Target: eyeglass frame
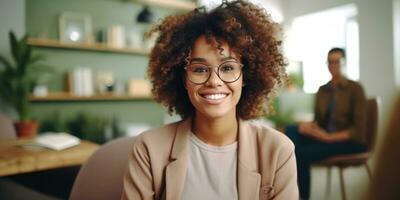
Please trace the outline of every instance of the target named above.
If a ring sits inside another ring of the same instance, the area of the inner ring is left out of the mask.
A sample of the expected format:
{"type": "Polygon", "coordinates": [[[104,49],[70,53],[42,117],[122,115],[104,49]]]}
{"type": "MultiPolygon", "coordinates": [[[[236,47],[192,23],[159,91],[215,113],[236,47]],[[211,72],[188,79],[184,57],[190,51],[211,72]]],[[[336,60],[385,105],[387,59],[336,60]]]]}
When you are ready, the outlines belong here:
{"type": "Polygon", "coordinates": [[[326,64],[331,65],[329,64],[334,64],[338,65],[336,64],[345,65],[346,64],[346,60],[343,58],[338,59],[340,60],[335,60],[333,61],[328,59],[326,62],[326,64]]]}
{"type": "MultiPolygon", "coordinates": [[[[217,70],[218,71],[213,70],[213,69],[215,66],[203,64],[204,63],[197,63],[206,66],[209,70],[215,72],[219,79],[225,83],[232,83],[237,81],[242,76],[243,72],[242,70],[244,66],[243,64],[235,60],[233,61],[228,61],[230,60],[226,61],[225,61],[218,65],[217,70]],[[234,62],[238,64],[239,64],[240,68],[240,73],[238,77],[233,81],[226,81],[221,78],[219,74],[219,68],[224,64],[228,62],[234,62]]],[[[212,73],[210,72],[207,79],[204,82],[200,83],[196,83],[191,80],[188,78],[189,81],[194,84],[199,85],[205,84],[205,83],[209,81],[210,78],[212,73]]],[[[184,67],[184,68],[187,74],[187,72],[188,66],[191,64],[189,64],[184,67]]]]}

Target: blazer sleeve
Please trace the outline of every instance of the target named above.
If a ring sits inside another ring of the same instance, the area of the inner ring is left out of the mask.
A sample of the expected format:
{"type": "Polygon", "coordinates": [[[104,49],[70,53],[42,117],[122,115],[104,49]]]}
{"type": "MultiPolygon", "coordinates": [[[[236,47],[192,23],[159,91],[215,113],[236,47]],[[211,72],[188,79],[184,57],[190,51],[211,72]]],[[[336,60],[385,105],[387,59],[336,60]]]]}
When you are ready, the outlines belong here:
{"type": "Polygon", "coordinates": [[[352,139],[362,144],[365,144],[366,140],[365,131],[366,133],[367,107],[367,100],[363,89],[361,85],[356,83],[352,91],[353,99],[353,103],[352,118],[353,124],[350,128],[350,131],[352,139]]]}
{"type": "Polygon", "coordinates": [[[154,195],[155,193],[153,189],[151,168],[149,156],[147,149],[141,138],[137,138],[133,146],[133,149],[129,157],[128,168],[124,177],[123,184],[123,191],[121,199],[126,200],[136,200],[140,199],[143,200],[154,199],[154,195]]]}
{"type": "Polygon", "coordinates": [[[299,194],[297,182],[297,177],[296,160],[294,150],[294,146],[292,142],[289,141],[280,149],[280,153],[278,161],[278,167],[275,174],[274,185],[274,195],[272,199],[277,200],[299,200],[299,194]]]}

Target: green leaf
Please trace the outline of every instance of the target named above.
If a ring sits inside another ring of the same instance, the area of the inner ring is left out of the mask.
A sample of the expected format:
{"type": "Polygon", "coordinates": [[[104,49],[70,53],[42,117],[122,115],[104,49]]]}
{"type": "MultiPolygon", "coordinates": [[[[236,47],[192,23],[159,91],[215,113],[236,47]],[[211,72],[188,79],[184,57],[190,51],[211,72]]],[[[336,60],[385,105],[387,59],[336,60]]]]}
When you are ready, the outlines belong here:
{"type": "Polygon", "coordinates": [[[28,68],[28,63],[31,57],[32,52],[32,48],[30,47],[26,47],[21,56],[21,60],[19,64],[20,72],[23,74],[27,73],[26,72],[27,66],[28,68]]]}
{"type": "Polygon", "coordinates": [[[9,37],[11,52],[13,57],[16,62],[17,64],[20,56],[19,53],[19,47],[18,42],[15,35],[11,30],[9,33],[9,37]]]}
{"type": "Polygon", "coordinates": [[[0,61],[3,65],[3,67],[4,65],[6,69],[12,69],[13,67],[11,63],[4,57],[1,55],[0,56],[0,61]]]}
{"type": "Polygon", "coordinates": [[[37,54],[37,55],[32,56],[28,63],[28,65],[31,65],[39,61],[41,61],[45,59],[45,56],[41,54],[37,54]]]}

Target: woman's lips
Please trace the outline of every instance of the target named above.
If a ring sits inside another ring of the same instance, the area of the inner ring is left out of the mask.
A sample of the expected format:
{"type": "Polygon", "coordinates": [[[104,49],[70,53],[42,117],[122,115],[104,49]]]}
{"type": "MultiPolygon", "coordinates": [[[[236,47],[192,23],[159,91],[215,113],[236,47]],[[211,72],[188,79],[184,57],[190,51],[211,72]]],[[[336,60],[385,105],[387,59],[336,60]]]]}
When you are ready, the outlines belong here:
{"type": "Polygon", "coordinates": [[[211,104],[218,104],[222,102],[229,94],[227,93],[203,93],[205,94],[200,94],[201,97],[207,102],[211,104]]]}

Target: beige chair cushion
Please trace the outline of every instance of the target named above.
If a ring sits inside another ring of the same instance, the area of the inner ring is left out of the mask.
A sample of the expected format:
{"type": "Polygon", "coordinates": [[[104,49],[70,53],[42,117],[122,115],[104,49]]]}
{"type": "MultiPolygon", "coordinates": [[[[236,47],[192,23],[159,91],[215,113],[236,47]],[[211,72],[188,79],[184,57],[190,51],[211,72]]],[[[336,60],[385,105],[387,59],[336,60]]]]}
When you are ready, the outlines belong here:
{"type": "Polygon", "coordinates": [[[71,192],[70,199],[73,200],[89,200],[93,199],[98,200],[120,199],[122,193],[123,183],[123,177],[127,166],[129,153],[133,144],[134,138],[132,137],[123,137],[111,141],[101,146],[89,159],[81,168],[75,181],[71,192]]]}

